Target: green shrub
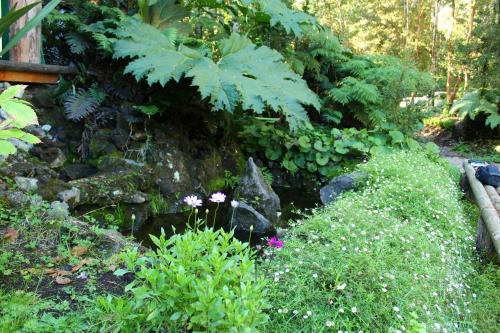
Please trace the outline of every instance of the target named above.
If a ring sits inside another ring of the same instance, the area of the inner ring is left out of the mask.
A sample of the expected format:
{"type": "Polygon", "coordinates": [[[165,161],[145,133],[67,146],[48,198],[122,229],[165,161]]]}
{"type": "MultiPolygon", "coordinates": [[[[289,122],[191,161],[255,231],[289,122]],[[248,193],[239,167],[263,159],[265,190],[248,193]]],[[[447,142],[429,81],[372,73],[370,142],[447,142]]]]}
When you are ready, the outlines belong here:
{"type": "Polygon", "coordinates": [[[436,331],[461,332],[478,328],[470,309],[471,292],[467,283],[474,272],[472,263],[474,244],[472,227],[464,219],[459,192],[448,169],[441,163],[428,158],[424,153],[399,152],[391,154],[378,154],[368,163],[359,167],[371,175],[366,188],[360,192],[348,193],[329,207],[315,211],[313,216],[301,222],[284,241],[284,248],[280,251],[268,251],[267,255],[275,258],[263,262],[262,271],[273,282],[270,287],[271,302],[270,323],[281,332],[363,331],[368,332],[395,332],[407,330],[414,332],[436,331]]]}
{"type": "MultiPolygon", "coordinates": [[[[136,250],[127,252],[124,257],[129,270],[135,273],[135,280],[126,287],[127,295],[119,297],[102,297],[97,300],[101,315],[101,332],[178,332],[187,330],[195,332],[255,332],[268,318],[263,312],[266,307],[266,294],[264,282],[261,278],[256,278],[254,262],[248,245],[233,239],[232,234],[219,230],[206,229],[202,231],[189,230],[183,235],[177,234],[168,240],[163,232],[159,238],[151,236],[157,249],[142,256],[136,250]]],[[[127,271],[121,270],[116,274],[123,274],[127,271]]]]}

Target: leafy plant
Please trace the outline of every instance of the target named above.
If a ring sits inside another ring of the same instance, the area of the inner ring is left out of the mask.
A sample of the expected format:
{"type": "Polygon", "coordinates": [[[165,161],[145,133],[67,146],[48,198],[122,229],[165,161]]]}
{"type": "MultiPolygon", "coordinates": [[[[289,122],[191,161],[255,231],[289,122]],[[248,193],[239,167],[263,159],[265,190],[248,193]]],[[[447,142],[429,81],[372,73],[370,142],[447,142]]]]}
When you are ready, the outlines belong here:
{"type": "Polygon", "coordinates": [[[160,332],[167,330],[172,332],[187,329],[194,332],[207,331],[234,332],[238,331],[255,332],[268,318],[262,311],[266,308],[265,287],[261,279],[255,277],[255,267],[248,244],[244,244],[234,239],[232,234],[220,230],[207,229],[203,230],[190,230],[182,235],[177,234],[168,239],[162,231],[161,237],[150,236],[157,248],[155,251],[149,251],[144,255],[140,255],[136,249],[127,252],[124,257],[128,270],[119,270],[114,274],[121,275],[130,271],[135,273],[135,280],[126,287],[127,296],[100,298],[96,301],[99,308],[101,329],[105,331],[133,332],[140,331],[160,332]]]}
{"type": "Polygon", "coordinates": [[[450,111],[451,114],[458,113],[461,118],[468,116],[473,120],[475,119],[477,115],[482,113],[486,114],[485,125],[495,129],[500,123],[500,114],[499,110],[500,100],[500,91],[495,89],[489,90],[482,90],[480,89],[468,92],[459,100],[455,101],[450,111]]]}
{"type": "Polygon", "coordinates": [[[13,143],[9,139],[17,139],[31,144],[35,144],[41,141],[35,136],[22,130],[26,126],[38,124],[37,116],[30,103],[16,97],[21,94],[27,86],[18,85],[7,88],[0,95],[0,105],[1,109],[0,116],[0,155],[7,155],[14,154],[17,150],[13,143]]]}
{"type": "Polygon", "coordinates": [[[219,45],[220,57],[216,62],[199,51],[182,45],[176,47],[174,35],[162,33],[152,26],[130,18],[116,33],[119,39],[115,45],[115,58],[135,57],[125,69],[125,73],[132,73],[138,81],[146,77],[149,84],[158,83],[164,85],[171,80],[178,81],[184,76],[192,79],[192,85],[197,86],[202,98],[209,98],[214,110],[226,110],[232,113],[239,104],[245,109],[251,109],[258,114],[263,113],[267,107],[285,116],[293,131],[309,123],[303,105],[311,105],[318,109],[320,105],[316,95],[307,87],[306,83],[283,62],[280,54],[265,46],[257,47],[246,37],[234,33],[227,39],[222,40],[219,45]]]}
{"type": "Polygon", "coordinates": [[[91,114],[97,111],[97,110],[106,97],[106,94],[101,90],[95,86],[87,90],[81,89],[73,93],[68,95],[64,104],[66,116],[68,119],[77,121],[85,118],[91,114]]]}

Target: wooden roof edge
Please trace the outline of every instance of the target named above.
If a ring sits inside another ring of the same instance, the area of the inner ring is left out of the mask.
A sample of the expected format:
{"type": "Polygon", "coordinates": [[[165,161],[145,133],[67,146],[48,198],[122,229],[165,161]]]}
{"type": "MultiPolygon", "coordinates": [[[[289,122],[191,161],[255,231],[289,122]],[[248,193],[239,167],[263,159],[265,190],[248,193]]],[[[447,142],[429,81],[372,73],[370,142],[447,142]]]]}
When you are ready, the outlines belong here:
{"type": "Polygon", "coordinates": [[[77,68],[73,66],[47,65],[49,64],[24,63],[5,60],[0,60],[0,71],[5,70],[11,71],[26,72],[30,72],[50,74],[77,74],[78,72],[77,68]]]}

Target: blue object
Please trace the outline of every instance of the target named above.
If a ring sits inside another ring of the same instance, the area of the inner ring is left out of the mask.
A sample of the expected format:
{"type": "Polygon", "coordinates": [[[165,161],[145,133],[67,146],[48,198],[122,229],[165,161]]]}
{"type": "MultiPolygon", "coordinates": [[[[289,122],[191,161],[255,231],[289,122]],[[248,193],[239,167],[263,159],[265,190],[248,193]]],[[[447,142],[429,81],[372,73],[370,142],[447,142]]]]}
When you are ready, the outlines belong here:
{"type": "Polygon", "coordinates": [[[500,170],[494,165],[489,165],[485,166],[480,166],[476,171],[475,175],[478,180],[485,185],[490,185],[494,187],[499,187],[500,185],[500,170]]]}

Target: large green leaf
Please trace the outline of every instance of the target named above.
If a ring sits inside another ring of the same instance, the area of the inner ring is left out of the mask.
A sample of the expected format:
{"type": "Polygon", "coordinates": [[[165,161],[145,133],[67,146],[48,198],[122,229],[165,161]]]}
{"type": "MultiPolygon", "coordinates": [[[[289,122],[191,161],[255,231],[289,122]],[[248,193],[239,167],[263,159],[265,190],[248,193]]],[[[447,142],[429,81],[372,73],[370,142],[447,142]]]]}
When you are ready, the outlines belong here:
{"type": "Polygon", "coordinates": [[[5,140],[1,140],[0,138],[0,155],[6,156],[12,154],[16,153],[16,149],[14,145],[10,142],[5,140]]]}
{"type": "Polygon", "coordinates": [[[0,56],[2,56],[8,52],[14,45],[18,43],[21,38],[25,36],[26,33],[38,25],[62,0],[51,0],[48,4],[43,7],[41,11],[36,14],[31,20],[27,22],[25,26],[20,30],[10,39],[8,44],[4,47],[0,53],[0,56]]]}
{"type": "Polygon", "coordinates": [[[309,125],[309,119],[302,105],[312,105],[315,109],[320,109],[320,100],[308,87],[305,81],[284,63],[281,54],[265,46],[257,47],[247,38],[235,33],[220,43],[221,58],[216,62],[197,51],[184,46],[176,47],[170,39],[152,26],[131,18],[116,33],[119,38],[115,45],[115,58],[134,57],[124,72],[133,74],[138,80],[146,77],[149,84],[159,83],[164,85],[171,80],[179,81],[183,75],[192,79],[192,85],[198,87],[202,98],[209,98],[214,110],[226,110],[232,113],[239,104],[246,110],[251,110],[260,115],[268,108],[285,116],[292,130],[309,125]]]}

